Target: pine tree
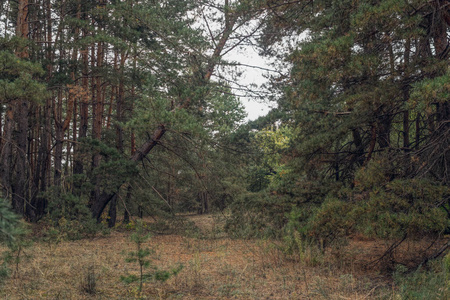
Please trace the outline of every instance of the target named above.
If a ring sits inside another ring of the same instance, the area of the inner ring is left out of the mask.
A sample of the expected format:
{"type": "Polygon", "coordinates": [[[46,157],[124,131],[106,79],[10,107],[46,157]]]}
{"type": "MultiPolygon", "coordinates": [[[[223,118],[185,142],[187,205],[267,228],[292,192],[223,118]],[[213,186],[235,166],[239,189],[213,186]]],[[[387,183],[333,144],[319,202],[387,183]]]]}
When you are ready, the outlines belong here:
{"type": "Polygon", "coordinates": [[[299,208],[311,212],[313,217],[297,216],[305,230],[322,238],[330,233],[323,232],[325,223],[336,221],[344,226],[342,233],[355,228],[352,222],[364,222],[366,229],[382,223],[376,216],[385,213],[397,221],[392,224],[390,233],[398,236],[394,228],[402,228],[400,235],[415,235],[412,233],[435,234],[448,228],[448,179],[446,155],[449,139],[448,94],[445,81],[448,75],[448,29],[450,25],[447,4],[439,2],[360,1],[337,0],[306,3],[286,1],[272,1],[266,6],[270,17],[265,23],[261,44],[268,55],[285,40],[292,41],[293,49],[287,49],[284,59],[291,65],[289,77],[282,84],[283,94],[278,105],[288,116],[287,124],[293,127],[290,170],[287,180],[295,183],[291,190],[294,202],[310,203],[299,208]],[[431,189],[437,198],[419,197],[408,192],[396,190],[399,183],[431,189]],[[393,207],[403,201],[411,201],[418,204],[407,209],[407,220],[400,221],[402,214],[393,207]],[[428,223],[420,228],[414,226],[431,211],[435,211],[434,227],[428,223]],[[336,208],[357,220],[334,219],[333,212],[336,208]],[[382,204],[375,194],[379,190],[384,191],[388,203],[382,204]],[[361,179],[370,180],[370,176],[381,179],[369,188],[361,179]],[[366,206],[377,207],[376,212],[368,210],[366,206]],[[345,221],[353,226],[345,228],[345,221]],[[389,208],[383,213],[383,206],[389,208]],[[348,210],[356,209],[353,214],[348,210]]]}

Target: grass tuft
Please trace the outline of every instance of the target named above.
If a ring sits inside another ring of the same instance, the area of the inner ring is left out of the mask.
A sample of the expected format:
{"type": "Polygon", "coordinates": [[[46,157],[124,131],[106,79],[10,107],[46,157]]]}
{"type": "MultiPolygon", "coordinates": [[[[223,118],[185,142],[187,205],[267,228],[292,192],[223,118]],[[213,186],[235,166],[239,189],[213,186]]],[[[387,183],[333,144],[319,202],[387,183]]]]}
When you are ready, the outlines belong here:
{"type": "Polygon", "coordinates": [[[80,288],[82,293],[86,293],[90,295],[94,295],[97,294],[97,277],[95,273],[95,269],[93,265],[92,265],[87,268],[86,268],[84,273],[83,273],[80,285],[80,288]]]}

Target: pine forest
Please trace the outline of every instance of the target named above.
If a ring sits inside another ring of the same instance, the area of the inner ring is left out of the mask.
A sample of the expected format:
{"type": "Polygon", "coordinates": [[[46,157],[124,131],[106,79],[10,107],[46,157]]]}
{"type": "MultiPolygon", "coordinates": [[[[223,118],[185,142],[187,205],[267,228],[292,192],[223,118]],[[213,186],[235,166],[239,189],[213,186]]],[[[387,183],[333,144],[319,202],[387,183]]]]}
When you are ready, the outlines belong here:
{"type": "Polygon", "coordinates": [[[0,283],[0,298],[10,299],[450,299],[450,0],[0,0],[0,283]],[[268,107],[267,114],[250,119],[248,101],[268,107]],[[258,83],[247,83],[245,76],[251,72],[258,75],[258,83]],[[246,55],[250,51],[267,63],[262,66],[246,55]]]}

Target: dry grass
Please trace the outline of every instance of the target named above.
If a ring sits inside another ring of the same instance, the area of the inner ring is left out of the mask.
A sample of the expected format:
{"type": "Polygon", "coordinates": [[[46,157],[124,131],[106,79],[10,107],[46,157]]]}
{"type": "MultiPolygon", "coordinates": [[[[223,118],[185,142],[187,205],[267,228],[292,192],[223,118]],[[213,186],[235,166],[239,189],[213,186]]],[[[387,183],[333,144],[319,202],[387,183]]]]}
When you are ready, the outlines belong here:
{"type": "Polygon", "coordinates": [[[134,249],[134,245],[129,238],[130,232],[114,232],[107,236],[86,240],[62,242],[56,245],[37,241],[27,252],[31,256],[28,260],[21,263],[19,275],[7,280],[0,295],[4,299],[130,299],[142,297],[144,299],[375,299],[381,290],[385,291],[385,281],[367,273],[362,273],[351,266],[339,266],[335,264],[323,264],[319,267],[312,267],[286,257],[277,244],[271,241],[253,240],[231,240],[219,233],[220,222],[208,216],[191,216],[191,220],[202,229],[198,237],[189,237],[178,235],[159,235],[152,237],[145,246],[153,248],[156,252],[152,262],[161,269],[166,269],[179,263],[183,264],[184,268],[179,275],[164,282],[151,282],[145,283],[142,294],[138,293],[135,285],[126,285],[120,281],[120,276],[137,271],[137,266],[126,262],[124,253],[134,249]],[[95,278],[94,288],[88,283],[95,278]]]}

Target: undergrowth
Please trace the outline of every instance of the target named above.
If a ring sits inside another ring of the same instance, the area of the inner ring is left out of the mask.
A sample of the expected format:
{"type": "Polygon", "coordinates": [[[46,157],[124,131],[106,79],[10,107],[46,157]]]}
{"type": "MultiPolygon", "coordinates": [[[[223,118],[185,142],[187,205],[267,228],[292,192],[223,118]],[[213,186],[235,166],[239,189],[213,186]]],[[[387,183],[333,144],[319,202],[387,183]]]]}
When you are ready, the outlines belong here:
{"type": "Polygon", "coordinates": [[[394,283],[395,291],[392,299],[426,299],[433,300],[450,299],[450,252],[442,259],[432,262],[430,267],[420,267],[416,270],[414,272],[408,273],[407,269],[403,267],[399,267],[394,274],[394,283]]]}

